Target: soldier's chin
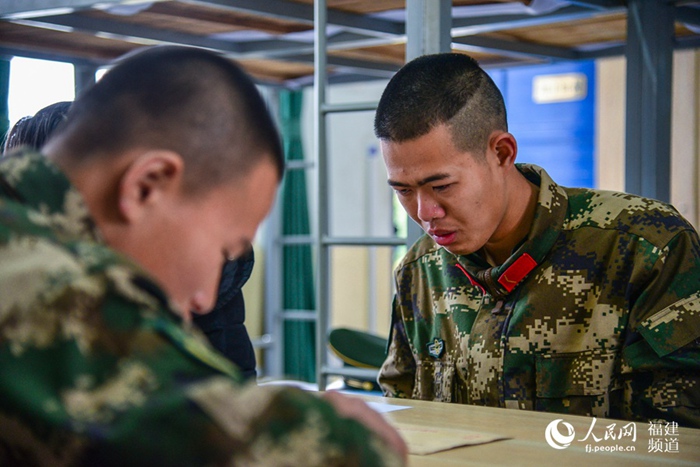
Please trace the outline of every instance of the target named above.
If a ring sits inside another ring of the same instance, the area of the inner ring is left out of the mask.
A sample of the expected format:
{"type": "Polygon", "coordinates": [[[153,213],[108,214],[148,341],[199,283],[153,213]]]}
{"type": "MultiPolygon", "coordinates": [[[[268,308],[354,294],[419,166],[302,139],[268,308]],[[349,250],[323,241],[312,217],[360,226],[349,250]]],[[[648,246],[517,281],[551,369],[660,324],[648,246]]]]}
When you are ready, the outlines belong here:
{"type": "Polygon", "coordinates": [[[461,248],[455,243],[453,243],[449,245],[442,245],[442,249],[443,248],[447,251],[453,254],[460,255],[467,255],[473,253],[474,251],[463,248],[461,248]]]}
{"type": "Polygon", "coordinates": [[[191,313],[200,315],[209,313],[213,308],[215,304],[214,296],[209,296],[203,292],[199,291],[192,296],[189,302],[187,309],[189,309],[191,313]]]}
{"type": "MultiPolygon", "coordinates": [[[[481,252],[483,248],[473,249],[460,248],[454,247],[450,247],[452,248],[445,248],[448,252],[454,255],[461,256],[466,256],[481,252]]],[[[482,256],[483,258],[483,255],[479,255],[482,256]]]]}

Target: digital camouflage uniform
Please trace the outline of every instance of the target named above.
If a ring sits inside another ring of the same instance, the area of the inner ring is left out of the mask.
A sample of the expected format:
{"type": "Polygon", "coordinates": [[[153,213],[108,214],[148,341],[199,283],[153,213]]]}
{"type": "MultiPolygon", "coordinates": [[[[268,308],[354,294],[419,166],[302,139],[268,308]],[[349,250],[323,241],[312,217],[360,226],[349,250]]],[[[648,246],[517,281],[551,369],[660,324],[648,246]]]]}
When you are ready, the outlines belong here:
{"type": "Polygon", "coordinates": [[[211,350],[202,337],[184,329],[160,288],[141,269],[102,243],[80,195],[56,167],[37,154],[23,154],[1,160],[0,171],[0,465],[81,465],[98,466],[169,465],[390,465],[397,462],[381,442],[357,422],[338,417],[330,405],[311,394],[289,388],[242,385],[237,370],[226,359],[211,350]]]}
{"type": "Polygon", "coordinates": [[[414,244],[396,270],[397,295],[394,300],[393,321],[388,357],[380,371],[379,382],[387,396],[626,419],[664,418],[688,426],[700,427],[700,246],[697,233],[670,205],[626,194],[557,186],[542,169],[529,165],[517,166],[540,190],[535,217],[529,236],[503,265],[491,267],[477,254],[459,256],[449,253],[424,235],[414,244]]]}

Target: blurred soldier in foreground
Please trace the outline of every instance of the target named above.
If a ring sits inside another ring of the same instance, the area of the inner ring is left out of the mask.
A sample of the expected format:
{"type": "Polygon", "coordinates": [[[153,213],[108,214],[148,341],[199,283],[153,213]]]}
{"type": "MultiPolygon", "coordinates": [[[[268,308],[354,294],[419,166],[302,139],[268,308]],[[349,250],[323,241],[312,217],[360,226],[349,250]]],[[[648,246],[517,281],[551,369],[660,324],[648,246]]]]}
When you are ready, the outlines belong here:
{"type": "Polygon", "coordinates": [[[188,330],[192,312],[204,313],[213,307],[223,262],[245,253],[271,204],[284,166],[277,132],[253,83],[237,66],[220,56],[197,49],[168,47],[148,49],[124,58],[95,85],[75,101],[61,130],[39,153],[7,155],[0,164],[0,465],[401,465],[405,460],[405,445],[389,425],[362,402],[332,393],[324,399],[297,390],[244,385],[236,367],[188,330]]]}
{"type": "MultiPolygon", "coordinates": [[[[256,380],[256,361],[253,346],[244,323],[245,319],[245,307],[242,287],[250,276],[254,263],[252,247],[248,252],[232,261],[226,261],[222,268],[219,288],[215,305],[209,313],[193,315],[193,323],[203,331],[208,339],[217,350],[236,364],[245,379],[256,380]]],[[[32,116],[26,116],[18,120],[8,132],[4,145],[3,155],[24,145],[39,151],[65,120],[67,114],[72,102],[65,101],[55,103],[42,108],[32,116]]]]}

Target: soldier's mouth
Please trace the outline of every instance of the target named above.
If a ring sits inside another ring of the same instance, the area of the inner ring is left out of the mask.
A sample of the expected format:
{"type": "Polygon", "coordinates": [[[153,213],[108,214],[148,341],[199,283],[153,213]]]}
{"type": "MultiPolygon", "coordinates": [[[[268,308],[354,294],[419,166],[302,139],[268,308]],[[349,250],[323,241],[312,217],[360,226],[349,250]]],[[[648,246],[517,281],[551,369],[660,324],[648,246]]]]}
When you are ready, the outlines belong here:
{"type": "Polygon", "coordinates": [[[443,246],[447,246],[451,244],[455,241],[456,236],[456,232],[438,231],[432,231],[428,233],[438,245],[443,246]]]}

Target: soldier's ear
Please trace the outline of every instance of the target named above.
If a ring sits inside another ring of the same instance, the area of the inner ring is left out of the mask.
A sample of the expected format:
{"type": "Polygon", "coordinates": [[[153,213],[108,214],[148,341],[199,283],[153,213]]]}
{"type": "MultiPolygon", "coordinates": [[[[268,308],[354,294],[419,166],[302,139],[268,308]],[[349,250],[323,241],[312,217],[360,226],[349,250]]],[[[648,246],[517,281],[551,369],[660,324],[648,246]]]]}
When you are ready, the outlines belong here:
{"type": "Polygon", "coordinates": [[[489,147],[495,154],[499,161],[499,165],[506,167],[514,165],[517,154],[517,142],[512,134],[500,131],[502,132],[495,132],[490,136],[489,147]]]}
{"type": "Polygon", "coordinates": [[[150,150],[138,156],[131,161],[121,176],[118,195],[119,199],[119,212],[128,222],[134,222],[145,216],[152,215],[155,208],[166,207],[181,193],[184,171],[184,162],[179,154],[165,150],[150,150]]]}

